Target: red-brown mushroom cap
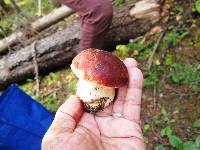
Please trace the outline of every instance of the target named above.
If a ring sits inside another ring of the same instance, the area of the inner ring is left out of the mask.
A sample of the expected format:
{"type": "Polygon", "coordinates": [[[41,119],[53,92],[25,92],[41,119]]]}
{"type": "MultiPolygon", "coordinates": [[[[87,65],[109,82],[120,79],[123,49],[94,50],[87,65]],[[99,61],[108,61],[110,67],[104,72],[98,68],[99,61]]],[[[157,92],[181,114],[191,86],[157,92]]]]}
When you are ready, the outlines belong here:
{"type": "Polygon", "coordinates": [[[128,85],[128,72],[126,67],[122,61],[120,59],[113,55],[109,52],[101,50],[95,49],[86,49],[76,56],[72,61],[71,68],[72,70],[79,79],[81,79],[95,83],[100,85],[112,87],[122,87],[128,85]]]}

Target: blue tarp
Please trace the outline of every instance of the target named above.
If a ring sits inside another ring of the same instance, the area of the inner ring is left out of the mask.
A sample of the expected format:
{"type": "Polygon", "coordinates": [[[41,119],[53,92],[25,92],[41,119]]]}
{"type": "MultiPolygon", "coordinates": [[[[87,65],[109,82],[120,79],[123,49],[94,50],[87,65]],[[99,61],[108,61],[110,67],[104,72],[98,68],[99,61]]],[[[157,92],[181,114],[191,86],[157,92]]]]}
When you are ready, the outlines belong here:
{"type": "Polygon", "coordinates": [[[0,97],[0,150],[40,150],[41,148],[41,141],[45,133],[53,120],[54,115],[48,111],[40,104],[34,100],[15,85],[11,85],[9,88],[4,91],[0,97]]]}

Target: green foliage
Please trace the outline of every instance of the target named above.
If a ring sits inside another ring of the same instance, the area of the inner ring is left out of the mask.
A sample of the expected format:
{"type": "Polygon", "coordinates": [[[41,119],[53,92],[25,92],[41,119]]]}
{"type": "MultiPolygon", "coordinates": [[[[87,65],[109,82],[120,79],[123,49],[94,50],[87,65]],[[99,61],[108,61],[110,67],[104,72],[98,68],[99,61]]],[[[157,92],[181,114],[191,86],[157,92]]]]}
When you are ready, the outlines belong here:
{"type": "Polygon", "coordinates": [[[112,0],[113,4],[118,6],[119,5],[120,5],[126,2],[126,0],[112,0]]]}
{"type": "MultiPolygon", "coordinates": [[[[37,1],[33,2],[28,0],[25,0],[24,3],[21,3],[21,7],[22,11],[23,11],[27,14],[31,15],[32,16],[37,16],[38,10],[38,6],[37,1]]],[[[42,15],[48,14],[47,13],[55,8],[54,5],[49,2],[49,0],[42,0],[42,13],[43,13],[42,15]]]]}
{"type": "Polygon", "coordinates": [[[182,6],[178,5],[174,5],[174,7],[172,7],[171,15],[172,13],[172,15],[181,14],[184,12],[184,8],[182,6]]]}
{"type": "Polygon", "coordinates": [[[141,51],[145,49],[145,48],[144,44],[140,42],[131,43],[133,42],[130,43],[127,45],[129,49],[135,53],[139,53],[138,54],[141,52],[143,52],[141,51]]]}
{"type": "Polygon", "coordinates": [[[169,142],[171,145],[173,147],[179,150],[180,149],[182,149],[182,142],[180,138],[174,135],[170,135],[169,137],[168,135],[169,141],[169,142]]]}
{"type": "MultiPolygon", "coordinates": [[[[161,43],[160,48],[161,50],[165,50],[169,48],[173,48],[177,46],[178,43],[182,44],[181,43],[183,42],[179,42],[190,34],[189,33],[188,31],[183,31],[185,30],[181,31],[180,33],[176,33],[172,31],[166,33],[166,35],[164,37],[162,42],[161,43]]],[[[173,27],[175,26],[170,25],[173,27]]]]}
{"type": "Polygon", "coordinates": [[[128,49],[127,45],[117,45],[116,48],[116,50],[112,53],[121,59],[123,60],[128,57],[129,47],[128,49]]]}
{"type": "MultiPolygon", "coordinates": [[[[161,144],[159,144],[154,148],[157,150],[166,150],[167,148],[177,150],[199,150],[200,148],[200,135],[198,136],[194,139],[187,140],[185,141],[183,140],[179,137],[173,133],[173,128],[175,125],[175,120],[169,118],[169,112],[163,107],[161,107],[160,112],[160,116],[154,117],[154,124],[159,125],[159,127],[161,127],[166,126],[160,130],[160,135],[163,139],[166,138],[168,140],[169,144],[166,148],[165,145],[161,144]]],[[[198,126],[199,124],[199,120],[197,120],[195,124],[198,126]]]]}
{"type": "Polygon", "coordinates": [[[143,59],[147,57],[147,55],[148,57],[150,53],[150,49],[142,43],[140,42],[131,42],[126,45],[118,45],[116,46],[116,50],[112,53],[121,59],[126,59],[124,58],[130,57],[129,54],[132,56],[136,56],[137,58],[137,55],[139,59],[143,59]]]}
{"type": "Polygon", "coordinates": [[[167,126],[167,127],[162,129],[160,133],[160,134],[163,138],[163,136],[168,136],[168,137],[172,135],[173,130],[172,130],[171,126],[167,126]]]}
{"type": "Polygon", "coordinates": [[[179,64],[176,63],[171,65],[172,69],[171,73],[169,75],[172,82],[176,84],[185,85],[189,87],[189,89],[195,92],[199,91],[200,89],[199,90],[200,86],[199,88],[200,80],[200,68],[197,68],[199,67],[194,65],[188,64],[187,64],[184,66],[183,66],[180,64],[179,64]]]}
{"type": "Polygon", "coordinates": [[[33,97],[35,99],[48,109],[48,110],[52,112],[56,112],[58,108],[61,104],[61,101],[57,99],[57,95],[56,92],[53,92],[52,94],[45,98],[41,98],[33,97]]]}
{"type": "Polygon", "coordinates": [[[15,20],[14,16],[9,16],[4,19],[1,19],[0,17],[0,38],[1,36],[4,37],[9,34],[13,31],[13,26],[12,25],[14,20],[15,20]]]}
{"type": "Polygon", "coordinates": [[[47,75],[41,79],[40,83],[41,87],[40,90],[40,94],[38,98],[35,94],[35,89],[36,85],[35,81],[30,79],[26,81],[28,82],[27,83],[20,86],[23,90],[33,98],[35,99],[44,106],[50,111],[55,112],[64,100],[68,97],[73,94],[75,94],[75,88],[77,80],[75,76],[70,70],[71,69],[66,69],[68,70],[63,70],[55,72],[52,72],[47,75]],[[62,89],[62,95],[61,95],[59,96],[58,94],[61,93],[57,90],[62,89]],[[62,96],[62,98],[60,97],[61,96],[62,96]]]}
{"type": "Polygon", "coordinates": [[[156,146],[155,150],[166,150],[166,148],[161,144],[160,144],[156,146]]]}
{"type": "MultiPolygon", "coordinates": [[[[161,130],[161,136],[166,136],[168,139],[171,146],[172,147],[176,149],[177,150],[198,150],[200,147],[200,136],[196,137],[197,138],[193,141],[189,141],[183,142],[180,138],[173,134],[172,129],[172,128],[168,126],[168,127],[165,128],[161,130]]],[[[159,146],[162,148],[165,146],[161,145],[159,146]]]]}
{"type": "Polygon", "coordinates": [[[165,50],[169,48],[170,47],[171,48],[175,46],[176,46],[177,42],[177,40],[178,34],[173,32],[167,32],[164,38],[163,37],[163,41],[161,43],[160,48],[161,50],[165,50]]]}
{"type": "Polygon", "coordinates": [[[200,128],[200,119],[197,120],[193,123],[193,127],[198,128],[200,128]]]}
{"type": "Polygon", "coordinates": [[[147,86],[157,86],[160,80],[160,76],[164,69],[162,66],[153,65],[151,70],[148,72],[147,73],[145,76],[144,80],[144,84],[145,88],[147,86]]]}
{"type": "Polygon", "coordinates": [[[193,32],[194,38],[193,36],[194,43],[196,47],[200,48],[200,29],[198,28],[196,28],[194,34],[193,32]]]}
{"type": "Polygon", "coordinates": [[[198,138],[195,139],[195,144],[198,149],[200,149],[200,135],[196,137],[198,138]]]}
{"type": "Polygon", "coordinates": [[[19,87],[23,90],[34,99],[40,103],[50,111],[53,112],[55,112],[61,104],[61,102],[59,99],[58,101],[57,94],[58,93],[54,92],[49,95],[45,97],[44,98],[41,94],[38,98],[35,94],[34,89],[35,83],[34,81],[29,79],[28,83],[25,84],[19,87]]]}
{"type": "Polygon", "coordinates": [[[167,54],[165,58],[165,62],[164,60],[165,65],[172,65],[173,63],[173,56],[171,54],[167,54]]]}
{"type": "Polygon", "coordinates": [[[175,119],[170,119],[169,114],[169,113],[163,106],[160,110],[160,113],[162,113],[158,116],[153,117],[153,120],[154,124],[155,124],[160,127],[167,126],[167,128],[163,128],[161,135],[162,136],[163,136],[170,132],[169,130],[172,130],[172,125],[174,125],[175,121],[175,119]]]}
{"type": "Polygon", "coordinates": [[[147,137],[144,137],[144,143],[147,144],[149,143],[147,142],[149,142],[147,137]]]}
{"type": "Polygon", "coordinates": [[[167,110],[163,107],[161,107],[161,113],[164,117],[168,117],[169,114],[168,114],[167,110]]]}
{"type": "MultiPolygon", "coordinates": [[[[16,16],[15,15],[12,9],[5,17],[0,18],[0,36],[4,37],[4,36],[9,34],[15,30],[14,25],[18,20],[15,19],[16,16]]],[[[37,2],[38,1],[22,0],[21,1],[17,1],[17,4],[21,11],[28,16],[34,17],[37,16],[38,9],[37,2]]],[[[42,0],[42,10],[44,16],[46,14],[55,8],[54,5],[49,2],[49,0],[42,0]]],[[[5,0],[6,4],[10,4],[10,0],[5,0]]]]}
{"type": "Polygon", "coordinates": [[[197,149],[193,141],[188,141],[184,143],[183,146],[183,150],[197,150],[197,149]]]}
{"type": "Polygon", "coordinates": [[[150,125],[149,124],[145,124],[143,128],[143,133],[146,134],[150,129],[150,125]]]}
{"type": "Polygon", "coordinates": [[[68,96],[75,94],[77,80],[76,76],[72,73],[70,71],[69,75],[68,73],[66,77],[67,83],[67,88],[68,96]]]}
{"type": "Polygon", "coordinates": [[[196,12],[200,14],[200,0],[196,0],[194,5],[192,9],[193,12],[196,12]]]}
{"type": "Polygon", "coordinates": [[[30,79],[29,80],[28,78],[27,83],[24,84],[19,87],[29,95],[32,97],[35,95],[34,90],[34,81],[30,79]]]}

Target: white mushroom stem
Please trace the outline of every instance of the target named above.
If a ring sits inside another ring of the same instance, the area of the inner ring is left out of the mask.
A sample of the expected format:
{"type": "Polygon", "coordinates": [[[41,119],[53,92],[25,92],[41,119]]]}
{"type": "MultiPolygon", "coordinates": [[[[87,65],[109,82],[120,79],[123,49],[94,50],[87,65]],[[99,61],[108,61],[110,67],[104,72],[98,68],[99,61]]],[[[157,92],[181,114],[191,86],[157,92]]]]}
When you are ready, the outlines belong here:
{"type": "Polygon", "coordinates": [[[102,98],[106,98],[107,100],[105,104],[105,107],[109,105],[114,99],[115,95],[115,89],[114,87],[110,87],[99,85],[98,85],[94,83],[79,79],[78,83],[77,84],[77,93],[76,91],[77,97],[78,95],[83,102],[91,103],[102,98]]]}

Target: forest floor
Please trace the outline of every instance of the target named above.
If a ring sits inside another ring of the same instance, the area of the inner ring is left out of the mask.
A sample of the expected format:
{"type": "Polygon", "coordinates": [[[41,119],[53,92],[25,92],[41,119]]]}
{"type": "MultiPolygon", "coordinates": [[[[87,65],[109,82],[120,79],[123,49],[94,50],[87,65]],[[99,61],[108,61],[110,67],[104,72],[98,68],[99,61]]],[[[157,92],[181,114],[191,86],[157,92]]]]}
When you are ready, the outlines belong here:
{"type": "MultiPolygon", "coordinates": [[[[144,40],[143,36],[136,41],[131,39],[129,43],[117,45],[115,50],[112,53],[122,59],[129,57],[135,58],[139,63],[144,75],[144,85],[142,99],[142,128],[148,150],[166,150],[170,149],[183,150],[200,150],[200,66],[200,0],[188,1],[174,0],[170,10],[170,20],[165,24],[166,30],[157,34],[150,36],[144,40]],[[163,37],[159,43],[158,39],[164,31],[163,37]],[[154,48],[155,49],[155,53],[151,59],[150,59],[154,48]],[[152,60],[152,64],[147,60],[152,60]]],[[[19,85],[23,90],[43,105],[50,111],[55,112],[60,105],[71,95],[75,93],[76,81],[78,80],[68,67],[57,70],[46,75],[41,76],[40,81],[40,95],[36,97],[36,82],[32,79],[28,79],[26,83],[19,85]]]]}

